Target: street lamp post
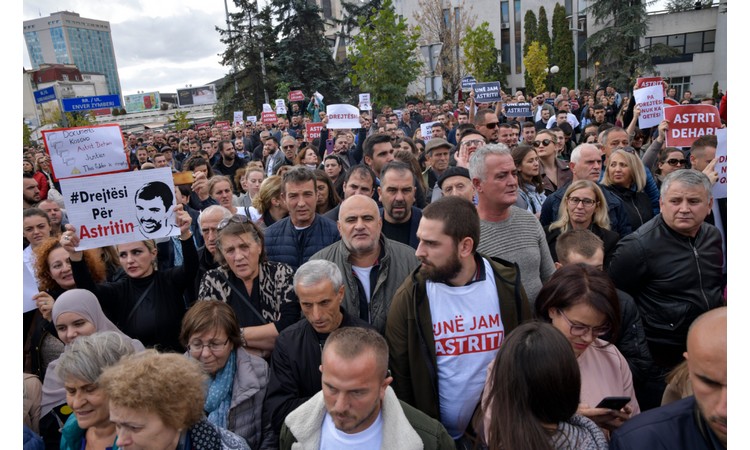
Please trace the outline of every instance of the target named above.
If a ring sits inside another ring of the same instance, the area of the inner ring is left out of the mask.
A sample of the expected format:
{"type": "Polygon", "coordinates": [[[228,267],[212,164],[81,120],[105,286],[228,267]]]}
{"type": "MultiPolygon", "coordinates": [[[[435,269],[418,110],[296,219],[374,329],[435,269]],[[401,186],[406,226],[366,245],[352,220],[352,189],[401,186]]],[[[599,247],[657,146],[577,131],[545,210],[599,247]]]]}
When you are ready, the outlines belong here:
{"type": "Polygon", "coordinates": [[[553,89],[551,76],[558,73],[560,68],[556,65],[552,65],[552,66],[545,68],[545,73],[547,73],[547,87],[549,91],[552,91],[553,89]]]}

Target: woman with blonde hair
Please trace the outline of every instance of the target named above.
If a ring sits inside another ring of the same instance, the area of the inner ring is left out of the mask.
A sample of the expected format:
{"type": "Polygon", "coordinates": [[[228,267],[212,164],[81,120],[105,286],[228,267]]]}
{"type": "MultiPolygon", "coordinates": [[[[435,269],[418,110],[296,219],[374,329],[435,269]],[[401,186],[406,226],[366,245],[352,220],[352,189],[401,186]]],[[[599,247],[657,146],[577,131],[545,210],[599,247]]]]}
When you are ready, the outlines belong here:
{"type": "Polygon", "coordinates": [[[545,228],[545,233],[553,260],[558,261],[555,246],[557,238],[566,231],[586,229],[590,230],[604,242],[605,262],[605,267],[608,266],[620,237],[618,233],[611,230],[606,199],[601,189],[596,183],[588,180],[578,180],[571,183],[566,190],[563,196],[558,213],[558,219],[545,228]]]}
{"type": "MultiPolygon", "coordinates": [[[[621,149],[612,152],[607,162],[607,166],[601,183],[604,187],[621,200],[626,211],[633,231],[637,230],[641,226],[654,217],[653,210],[649,196],[644,190],[647,180],[644,165],[638,156],[632,152],[621,149]]],[[[631,149],[633,147],[625,147],[631,149]]]]}
{"type": "Polygon", "coordinates": [[[253,200],[253,206],[262,215],[255,223],[263,230],[270,226],[277,221],[287,216],[288,212],[281,192],[282,182],[282,176],[274,175],[265,179],[261,184],[258,194],[253,200]]]}

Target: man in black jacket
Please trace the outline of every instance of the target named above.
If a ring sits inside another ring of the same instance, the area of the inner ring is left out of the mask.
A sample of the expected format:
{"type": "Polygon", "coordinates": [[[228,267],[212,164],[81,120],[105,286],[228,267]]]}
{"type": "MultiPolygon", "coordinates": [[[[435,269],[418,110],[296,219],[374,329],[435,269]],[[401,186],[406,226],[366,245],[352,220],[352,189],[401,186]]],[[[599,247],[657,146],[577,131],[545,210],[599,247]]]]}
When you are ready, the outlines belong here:
{"type": "Polygon", "coordinates": [[[321,363],[322,348],[329,334],[340,327],[354,326],[371,327],[368,323],[345,312],[341,305],[345,292],[342,275],[336,264],[325,260],[311,260],[298,268],[294,276],[294,288],[299,300],[305,318],[282,331],[277,338],[271,361],[270,377],[264,405],[264,422],[270,421],[274,433],[278,434],[287,415],[322,389],[319,367],[321,363]]]}

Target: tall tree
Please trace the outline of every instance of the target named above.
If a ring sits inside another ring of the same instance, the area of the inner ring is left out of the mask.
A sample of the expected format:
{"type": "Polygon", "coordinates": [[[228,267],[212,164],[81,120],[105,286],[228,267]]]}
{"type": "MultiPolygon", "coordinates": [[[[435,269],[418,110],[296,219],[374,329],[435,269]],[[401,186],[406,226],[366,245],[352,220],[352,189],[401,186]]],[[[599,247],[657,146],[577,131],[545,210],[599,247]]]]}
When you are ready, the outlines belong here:
{"type": "Polygon", "coordinates": [[[527,54],[523,59],[523,63],[530,78],[530,83],[526,86],[528,94],[536,95],[545,91],[546,87],[547,75],[545,70],[548,66],[547,49],[544,45],[541,45],[535,41],[530,44],[527,54]]]}
{"type": "Polygon", "coordinates": [[[551,46],[551,42],[549,30],[549,24],[546,11],[544,6],[540,6],[539,10],[538,19],[538,26],[537,30],[536,39],[540,45],[545,47],[547,50],[547,56],[549,61],[551,46]]]}
{"type": "Polygon", "coordinates": [[[466,67],[467,73],[473,75],[478,81],[482,82],[497,81],[502,76],[499,72],[498,57],[498,51],[495,46],[495,39],[493,34],[489,27],[489,23],[485,21],[476,28],[469,27],[466,31],[465,35],[461,42],[464,54],[464,63],[466,67]]]}
{"type": "Polygon", "coordinates": [[[219,88],[217,103],[214,108],[215,116],[230,120],[234,111],[256,112],[260,110],[265,100],[264,89],[270,96],[277,76],[273,60],[276,52],[276,38],[270,6],[266,6],[258,14],[256,0],[233,0],[239,11],[230,14],[228,28],[217,27],[221,42],[227,46],[221,57],[221,63],[230,69],[225,84],[219,88]],[[260,61],[261,51],[264,54],[266,77],[263,76],[260,61]],[[235,93],[235,81],[237,89],[235,93]]]}
{"type": "Polygon", "coordinates": [[[416,79],[423,65],[417,54],[419,30],[410,30],[404,19],[396,15],[391,0],[384,0],[379,10],[373,11],[370,24],[366,24],[367,18],[361,15],[359,25],[360,31],[353,39],[353,52],[350,57],[352,64],[351,80],[353,84],[359,88],[360,92],[370,92],[373,102],[379,105],[399,105],[404,103],[408,85],[416,79]]]}
{"type": "Polygon", "coordinates": [[[573,89],[575,66],[574,62],[575,58],[573,46],[573,38],[566,15],[565,7],[558,2],[554,7],[553,16],[552,41],[551,62],[559,67],[559,72],[553,76],[553,84],[557,90],[563,85],[573,89]]]}
{"type": "MultiPolygon", "coordinates": [[[[527,55],[531,42],[537,40],[537,19],[533,10],[529,9],[525,14],[524,19],[524,34],[523,55],[524,59],[527,55]]],[[[530,77],[527,71],[524,71],[524,85],[528,88],[531,83],[530,77]]]]}
{"type": "Polygon", "coordinates": [[[448,3],[449,7],[445,9],[443,0],[418,0],[418,9],[414,16],[415,20],[419,25],[421,30],[422,44],[439,42],[443,44],[436,70],[443,78],[444,97],[452,99],[460,88],[460,80],[466,74],[462,62],[460,43],[468,28],[474,26],[476,19],[471,5],[464,0],[456,0],[448,3]]]}
{"type": "Polygon", "coordinates": [[[304,0],[272,0],[271,4],[277,24],[275,31],[280,38],[276,60],[280,81],[289,83],[291,89],[300,89],[308,95],[318,90],[334,103],[341,100],[341,80],[345,78],[334,62],[328,43],[324,35],[324,24],[320,9],[315,2],[304,0]]]}
{"type": "Polygon", "coordinates": [[[646,49],[640,48],[640,40],[645,37],[648,30],[648,17],[646,9],[649,0],[596,0],[591,2],[587,10],[593,16],[595,24],[601,26],[600,30],[588,37],[585,46],[587,48],[591,65],[599,61],[598,79],[607,81],[619,90],[629,90],[639,74],[653,72],[652,56],[670,56],[674,52],[662,43],[646,49]]]}

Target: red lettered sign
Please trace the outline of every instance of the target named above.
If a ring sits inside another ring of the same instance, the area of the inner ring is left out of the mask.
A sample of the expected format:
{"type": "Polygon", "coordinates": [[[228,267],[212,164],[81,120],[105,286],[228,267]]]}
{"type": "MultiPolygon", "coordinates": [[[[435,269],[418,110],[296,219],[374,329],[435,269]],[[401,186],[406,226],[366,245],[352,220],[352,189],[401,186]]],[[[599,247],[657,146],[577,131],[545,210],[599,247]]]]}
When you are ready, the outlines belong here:
{"type": "Polygon", "coordinates": [[[311,142],[315,139],[321,137],[321,131],[323,127],[323,123],[306,123],[306,141],[311,142]]]}
{"type": "Polygon", "coordinates": [[[261,115],[261,122],[264,124],[274,124],[278,121],[277,116],[275,112],[262,112],[261,115]]]}
{"type": "Polygon", "coordinates": [[[637,89],[650,86],[661,85],[663,84],[663,77],[642,77],[637,79],[637,89]]]}
{"type": "Polygon", "coordinates": [[[668,107],[664,109],[665,119],[670,122],[666,142],[667,146],[682,147],[689,147],[698,138],[705,135],[715,135],[717,131],[722,126],[718,110],[715,106],[697,104],[699,105],[684,105],[668,107]]]}
{"type": "Polygon", "coordinates": [[[229,121],[216,121],[214,125],[219,128],[221,129],[225,129],[230,127],[230,125],[229,121]]]}
{"type": "Polygon", "coordinates": [[[301,90],[297,90],[293,91],[289,91],[289,100],[293,102],[305,100],[305,96],[301,90]]]}

